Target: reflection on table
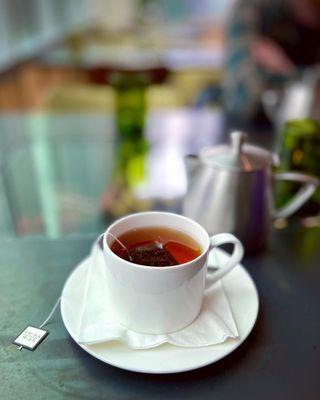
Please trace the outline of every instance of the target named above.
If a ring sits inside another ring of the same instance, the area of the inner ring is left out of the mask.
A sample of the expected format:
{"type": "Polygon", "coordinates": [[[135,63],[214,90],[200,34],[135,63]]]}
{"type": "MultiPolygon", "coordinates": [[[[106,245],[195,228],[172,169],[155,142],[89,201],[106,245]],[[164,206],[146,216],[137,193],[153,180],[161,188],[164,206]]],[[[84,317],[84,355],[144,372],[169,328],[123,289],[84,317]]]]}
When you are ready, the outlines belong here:
{"type": "Polygon", "coordinates": [[[146,134],[149,149],[146,155],[146,167],[144,179],[135,189],[134,194],[125,191],[119,196],[114,189],[115,168],[118,157],[118,142],[115,134],[114,120],[111,115],[93,113],[81,114],[28,113],[24,114],[1,114],[0,121],[1,174],[0,179],[0,205],[1,235],[6,236],[44,235],[53,238],[72,233],[97,232],[103,230],[109,221],[121,215],[145,209],[179,210],[180,201],[186,190],[186,179],[183,158],[184,154],[196,152],[204,146],[215,144],[221,140],[223,121],[222,113],[218,110],[193,110],[181,108],[179,109],[166,109],[150,112],[147,119],[146,134]]]}

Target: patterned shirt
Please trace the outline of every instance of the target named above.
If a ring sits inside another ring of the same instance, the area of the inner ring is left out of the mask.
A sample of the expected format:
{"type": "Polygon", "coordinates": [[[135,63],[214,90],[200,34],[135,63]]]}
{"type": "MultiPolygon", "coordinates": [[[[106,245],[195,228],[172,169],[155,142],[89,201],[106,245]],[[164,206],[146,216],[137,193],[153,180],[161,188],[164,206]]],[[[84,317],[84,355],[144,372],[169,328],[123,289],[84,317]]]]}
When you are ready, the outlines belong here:
{"type": "Polygon", "coordinates": [[[224,103],[227,113],[236,120],[249,121],[253,119],[261,109],[261,95],[267,89],[282,86],[289,79],[301,77],[303,70],[308,67],[320,62],[320,32],[299,24],[294,18],[290,4],[290,0],[239,0],[234,7],[227,30],[226,45],[226,57],[223,83],[224,103]],[[270,73],[257,65],[250,55],[251,46],[258,37],[267,37],[277,43],[297,68],[293,75],[285,77],[270,73]]]}

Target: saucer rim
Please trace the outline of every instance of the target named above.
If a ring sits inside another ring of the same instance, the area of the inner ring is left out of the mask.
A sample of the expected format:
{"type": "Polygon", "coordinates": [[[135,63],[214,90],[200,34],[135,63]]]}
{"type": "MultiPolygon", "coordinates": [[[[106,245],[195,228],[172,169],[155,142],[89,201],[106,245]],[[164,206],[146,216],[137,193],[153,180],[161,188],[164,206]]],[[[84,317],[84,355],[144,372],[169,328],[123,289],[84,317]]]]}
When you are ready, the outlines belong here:
{"type": "MultiPolygon", "coordinates": [[[[207,361],[195,363],[193,367],[170,368],[161,370],[150,370],[150,368],[134,367],[126,365],[120,362],[118,363],[113,360],[108,360],[104,355],[103,357],[89,347],[95,344],[80,344],[76,339],[70,330],[64,308],[64,297],[65,289],[72,279],[75,273],[81,268],[85,268],[85,265],[91,257],[91,255],[89,255],[76,264],[76,265],[67,278],[64,283],[61,296],[60,309],[61,314],[64,325],[68,333],[77,345],[90,355],[104,363],[123,370],[147,374],[154,374],[158,375],[180,373],[194,370],[208,366],[222,359],[230,354],[234,351],[246,340],[253,329],[258,317],[260,306],[258,291],[254,281],[251,276],[240,262],[235,268],[240,268],[242,273],[246,275],[250,282],[255,295],[255,298],[257,303],[255,312],[252,318],[250,326],[248,326],[246,331],[242,336],[240,331],[238,338],[229,338],[223,343],[233,343],[234,345],[227,350],[207,361]]],[[[176,347],[167,343],[154,348],[142,350],[130,349],[119,342],[119,345],[124,347],[127,352],[147,351],[151,352],[160,347],[166,346],[171,347],[176,347]]],[[[196,348],[179,347],[180,352],[181,351],[187,352],[196,348]]],[[[229,254],[220,249],[215,249],[220,253],[229,256],[229,254]]],[[[216,346],[211,344],[208,348],[216,346]]],[[[232,304],[230,304],[231,309],[233,313],[232,304]]],[[[226,288],[223,289],[228,293],[226,288]]],[[[238,322],[234,316],[236,323],[238,322]]],[[[230,301],[227,295],[228,302],[230,301]]]]}

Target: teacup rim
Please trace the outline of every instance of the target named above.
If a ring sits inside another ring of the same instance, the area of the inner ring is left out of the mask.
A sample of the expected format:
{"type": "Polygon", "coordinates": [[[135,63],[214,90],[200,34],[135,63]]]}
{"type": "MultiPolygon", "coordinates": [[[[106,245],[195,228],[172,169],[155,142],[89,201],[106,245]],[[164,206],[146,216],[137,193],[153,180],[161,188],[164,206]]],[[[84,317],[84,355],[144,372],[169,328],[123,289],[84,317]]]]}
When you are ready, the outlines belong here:
{"type": "Polygon", "coordinates": [[[187,268],[191,265],[196,263],[203,257],[207,254],[210,245],[209,236],[208,232],[197,222],[183,215],[171,212],[161,211],[144,211],[126,215],[115,221],[107,228],[103,234],[103,251],[108,251],[109,254],[114,257],[125,265],[136,268],[144,270],[169,271],[175,271],[178,269],[187,268]],[[106,233],[116,225],[126,219],[135,217],[141,215],[151,215],[154,214],[159,214],[168,215],[180,218],[192,223],[202,230],[205,234],[206,238],[206,244],[202,250],[200,255],[194,259],[184,263],[176,265],[159,267],[155,266],[143,265],[138,264],[125,260],[117,255],[112,251],[107,243],[107,237],[106,233]]]}

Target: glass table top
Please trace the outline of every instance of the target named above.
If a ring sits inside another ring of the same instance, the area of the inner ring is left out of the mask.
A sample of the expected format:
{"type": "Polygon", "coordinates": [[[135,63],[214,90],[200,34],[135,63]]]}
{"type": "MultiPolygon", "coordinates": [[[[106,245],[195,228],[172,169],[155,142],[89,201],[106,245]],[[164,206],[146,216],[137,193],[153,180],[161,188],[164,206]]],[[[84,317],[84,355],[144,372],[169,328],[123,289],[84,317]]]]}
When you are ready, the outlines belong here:
{"type": "MultiPolygon", "coordinates": [[[[143,161],[144,165],[143,179],[134,187],[127,188],[119,187],[115,173],[119,156],[119,147],[113,116],[101,113],[63,114],[38,112],[30,113],[0,113],[0,233],[3,237],[26,236],[41,236],[56,238],[66,235],[101,232],[111,220],[131,212],[158,209],[177,211],[181,204],[181,200],[186,190],[186,175],[183,159],[185,154],[194,153],[204,146],[215,144],[221,140],[223,128],[223,117],[219,110],[194,110],[182,109],[167,109],[150,112],[147,118],[145,134],[148,145],[148,150],[143,161]]],[[[132,160],[130,174],[134,174],[137,164],[136,160],[132,160]]]]}
{"type": "MultiPolygon", "coordinates": [[[[249,390],[254,399],[266,393],[268,398],[279,398],[279,387],[283,398],[292,398],[292,393],[299,393],[301,398],[316,398],[319,391],[319,352],[317,348],[320,334],[319,313],[320,296],[319,241],[319,227],[309,229],[299,226],[289,226],[285,229],[271,230],[267,250],[244,258],[243,264],[254,280],[258,289],[261,307],[254,331],[238,350],[219,362],[207,367],[190,373],[168,376],[148,376],[129,373],[102,363],[81,350],[69,336],[58,312],[48,327],[50,334],[35,352],[21,351],[11,343],[15,336],[30,323],[37,326],[44,320],[60,293],[65,281],[74,268],[89,252],[96,235],[104,229],[109,221],[124,213],[139,209],[162,208],[173,210],[178,207],[186,187],[183,154],[197,151],[203,146],[218,143],[222,138],[222,115],[214,111],[180,110],[156,111],[148,116],[146,135],[149,143],[144,180],[133,197],[130,193],[116,190],[115,174],[119,151],[112,116],[104,114],[0,114],[0,240],[0,297],[0,357],[1,395],[5,399],[28,398],[36,399],[103,398],[114,398],[115,392],[119,398],[160,399],[182,398],[191,399],[233,398],[246,399],[249,390]],[[287,380],[273,379],[276,366],[281,371],[286,371],[287,380]],[[247,376],[255,376],[255,386],[247,376]]],[[[270,134],[263,136],[259,131],[253,142],[271,145],[270,134]]]]}

